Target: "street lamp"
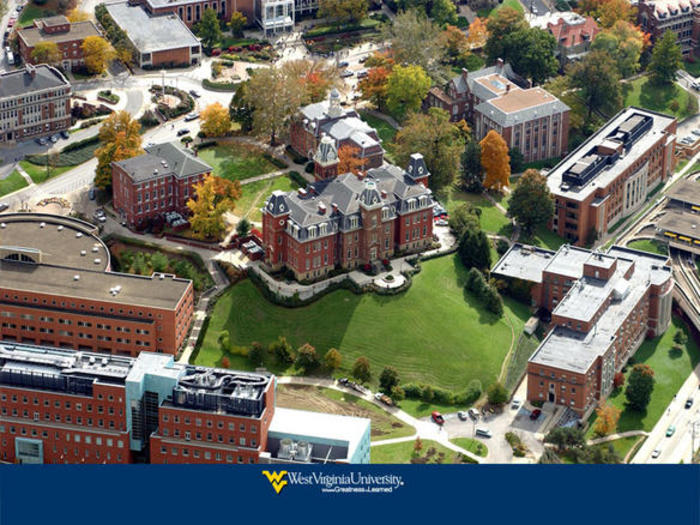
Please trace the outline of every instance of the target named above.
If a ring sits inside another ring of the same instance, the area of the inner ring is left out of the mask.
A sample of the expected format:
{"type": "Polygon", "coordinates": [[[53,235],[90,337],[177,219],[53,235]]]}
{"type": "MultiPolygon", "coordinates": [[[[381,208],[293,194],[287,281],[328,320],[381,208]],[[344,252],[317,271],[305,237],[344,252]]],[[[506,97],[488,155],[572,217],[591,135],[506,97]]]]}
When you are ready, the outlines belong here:
{"type": "Polygon", "coordinates": [[[165,98],[165,78],[166,70],[164,69],[161,70],[162,80],[162,87],[161,98],[164,102],[165,98]]]}

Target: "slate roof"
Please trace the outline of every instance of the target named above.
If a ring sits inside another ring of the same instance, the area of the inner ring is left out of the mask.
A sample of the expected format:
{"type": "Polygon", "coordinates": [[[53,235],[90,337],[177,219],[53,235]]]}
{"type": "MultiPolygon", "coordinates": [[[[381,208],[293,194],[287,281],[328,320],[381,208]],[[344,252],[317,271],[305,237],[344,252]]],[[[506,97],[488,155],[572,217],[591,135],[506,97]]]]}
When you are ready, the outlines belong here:
{"type": "Polygon", "coordinates": [[[58,70],[51,66],[43,65],[37,66],[29,66],[23,69],[8,72],[0,74],[0,98],[11,97],[52,88],[71,86],[66,79],[58,70]],[[34,75],[30,74],[31,69],[34,71],[34,75]]]}
{"type": "Polygon", "coordinates": [[[196,157],[190,152],[182,148],[175,142],[159,144],[145,149],[146,153],[136,157],[113,163],[125,171],[134,182],[140,182],[164,176],[174,176],[179,179],[212,171],[212,167],[196,157]]]}
{"type": "Polygon", "coordinates": [[[476,81],[477,79],[495,74],[501,75],[507,79],[517,83],[523,82],[521,78],[514,72],[510,64],[506,63],[502,66],[496,65],[485,68],[468,74],[465,85],[464,79],[461,75],[451,80],[460,94],[464,93],[467,85],[470,92],[482,100],[487,100],[497,95],[482,84],[476,81]]]}

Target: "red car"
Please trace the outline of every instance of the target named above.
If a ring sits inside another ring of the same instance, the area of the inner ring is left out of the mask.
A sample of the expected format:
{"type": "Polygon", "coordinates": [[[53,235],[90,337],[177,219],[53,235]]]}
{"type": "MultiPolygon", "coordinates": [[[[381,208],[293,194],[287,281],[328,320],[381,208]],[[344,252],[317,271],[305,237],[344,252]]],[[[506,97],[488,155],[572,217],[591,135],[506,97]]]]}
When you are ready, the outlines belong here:
{"type": "Polygon", "coordinates": [[[433,411],[431,415],[431,416],[433,420],[436,424],[440,425],[444,424],[445,420],[441,413],[437,411],[433,411]]]}
{"type": "Polygon", "coordinates": [[[533,420],[537,420],[539,417],[541,413],[541,410],[539,409],[534,409],[530,414],[530,419],[533,420]]]}

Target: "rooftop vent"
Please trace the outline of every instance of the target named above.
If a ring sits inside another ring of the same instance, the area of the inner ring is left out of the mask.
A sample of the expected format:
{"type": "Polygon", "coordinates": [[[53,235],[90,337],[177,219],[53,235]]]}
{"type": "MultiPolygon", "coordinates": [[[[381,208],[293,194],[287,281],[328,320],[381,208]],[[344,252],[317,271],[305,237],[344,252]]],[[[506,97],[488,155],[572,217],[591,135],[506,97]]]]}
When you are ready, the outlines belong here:
{"type": "Polygon", "coordinates": [[[80,253],[81,256],[85,256],[87,252],[85,251],[87,250],[81,250],[80,253]]]}
{"type": "Polygon", "coordinates": [[[99,264],[101,263],[101,259],[99,258],[95,258],[94,260],[94,264],[99,264]]]}
{"type": "Polygon", "coordinates": [[[80,238],[84,235],[80,232],[77,232],[76,234],[76,238],[80,238]]]}
{"type": "Polygon", "coordinates": [[[45,222],[41,222],[40,224],[40,228],[44,228],[46,225],[46,223],[45,222]]]}
{"type": "Polygon", "coordinates": [[[92,250],[91,248],[92,253],[97,253],[99,250],[99,246],[95,245],[93,245],[92,250]]]}
{"type": "Polygon", "coordinates": [[[57,228],[58,231],[62,231],[64,229],[63,225],[59,225],[57,228]]]}
{"type": "Polygon", "coordinates": [[[5,229],[6,227],[6,223],[1,223],[0,226],[0,228],[5,229]]]}
{"type": "Polygon", "coordinates": [[[318,210],[321,215],[325,214],[327,210],[326,206],[323,202],[319,202],[318,206],[318,210]]]}

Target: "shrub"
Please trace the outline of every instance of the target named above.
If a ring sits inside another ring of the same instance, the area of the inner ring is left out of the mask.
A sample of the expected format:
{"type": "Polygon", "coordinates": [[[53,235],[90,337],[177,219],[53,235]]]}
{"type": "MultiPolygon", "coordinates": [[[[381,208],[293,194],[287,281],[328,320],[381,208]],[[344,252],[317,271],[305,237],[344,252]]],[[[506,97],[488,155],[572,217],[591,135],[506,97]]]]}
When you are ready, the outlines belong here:
{"type": "Polygon", "coordinates": [[[429,385],[426,385],[423,389],[422,395],[421,399],[425,402],[428,403],[432,402],[434,398],[434,392],[433,388],[429,385]]]}
{"type": "Polygon", "coordinates": [[[221,360],[221,367],[226,368],[230,368],[230,361],[228,357],[223,357],[221,360]]]}
{"type": "Polygon", "coordinates": [[[304,169],[304,171],[309,174],[315,173],[314,172],[314,163],[313,161],[309,161],[311,162],[307,163],[304,169]]]}
{"type": "Polygon", "coordinates": [[[409,383],[402,386],[405,394],[406,398],[413,399],[418,399],[422,398],[423,390],[422,385],[413,384],[409,383]]]}
{"type": "Polygon", "coordinates": [[[289,170],[288,175],[292,181],[299,185],[300,187],[304,187],[309,183],[296,171],[290,171],[289,170]]]}
{"type": "Polygon", "coordinates": [[[487,395],[489,403],[495,405],[500,405],[505,403],[508,401],[509,395],[508,391],[502,384],[498,382],[493,382],[487,389],[487,395]]]}
{"type": "Polygon", "coordinates": [[[289,144],[285,149],[287,154],[294,162],[294,163],[302,165],[305,164],[310,160],[305,156],[298,154],[289,144]]]}

